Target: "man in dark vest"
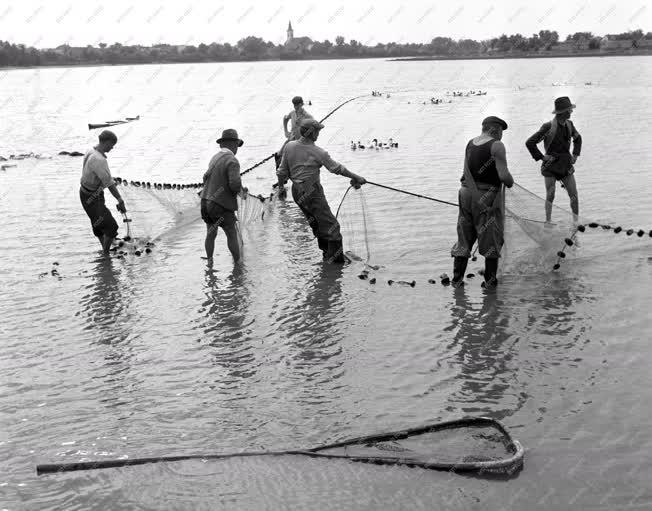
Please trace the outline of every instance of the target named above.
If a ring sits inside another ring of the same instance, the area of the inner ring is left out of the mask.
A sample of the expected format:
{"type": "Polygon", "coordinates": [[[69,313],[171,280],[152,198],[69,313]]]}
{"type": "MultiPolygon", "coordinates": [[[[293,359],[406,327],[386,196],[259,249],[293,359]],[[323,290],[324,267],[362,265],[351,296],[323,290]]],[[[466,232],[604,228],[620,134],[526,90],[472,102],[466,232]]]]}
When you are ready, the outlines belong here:
{"type": "Polygon", "coordinates": [[[219,226],[225,232],[227,239],[227,245],[236,263],[240,260],[240,243],[237,222],[236,212],[238,208],[237,199],[237,193],[246,193],[247,189],[242,186],[240,176],[240,164],[235,156],[243,143],[235,129],[225,129],[217,142],[220,146],[220,151],[213,156],[203,177],[203,189],[201,193],[201,216],[207,226],[207,232],[205,242],[205,247],[208,264],[212,266],[215,240],[219,226]]]}
{"type": "Polygon", "coordinates": [[[292,180],[292,196],[306,217],[318,242],[318,246],[322,250],[324,259],[328,262],[339,263],[345,262],[342,245],[342,237],[339,223],[331,211],[320,182],[320,169],[322,165],[331,172],[351,179],[351,184],[357,188],[367,182],[364,178],[348,170],[341,163],[334,161],[326,151],[315,144],[320,131],[324,126],[313,118],[303,120],[300,126],[300,139],[288,142],[283,151],[281,163],[277,171],[278,183],[281,197],[285,195],[284,186],[288,179],[292,180]]]}
{"type": "Polygon", "coordinates": [[[551,222],[552,205],[555,195],[556,181],[561,180],[569,195],[571,209],[576,219],[579,213],[578,193],[574,176],[574,165],[581,152],[582,138],[570,120],[571,114],[576,105],[572,104],[568,97],[560,97],[555,100],[554,118],[550,121],[543,124],[539,130],[526,141],[526,146],[535,161],[542,160],[541,172],[545,179],[546,195],[545,213],[547,222],[551,222]],[[537,146],[543,139],[545,154],[541,153],[537,146]],[[570,151],[571,139],[573,143],[572,156],[570,151]]]}
{"type": "Polygon", "coordinates": [[[451,254],[454,258],[454,274],[452,284],[456,287],[463,286],[465,273],[473,245],[477,239],[480,254],[485,257],[485,271],[483,287],[494,288],[497,284],[496,276],[500,254],[502,248],[504,223],[502,185],[511,187],[514,181],[507,167],[505,147],[501,141],[503,131],[507,129],[507,122],[497,117],[491,116],[484,119],[482,123],[482,133],[468,142],[465,150],[464,171],[458,196],[459,210],[457,229],[458,240],[452,249],[451,254]]]}

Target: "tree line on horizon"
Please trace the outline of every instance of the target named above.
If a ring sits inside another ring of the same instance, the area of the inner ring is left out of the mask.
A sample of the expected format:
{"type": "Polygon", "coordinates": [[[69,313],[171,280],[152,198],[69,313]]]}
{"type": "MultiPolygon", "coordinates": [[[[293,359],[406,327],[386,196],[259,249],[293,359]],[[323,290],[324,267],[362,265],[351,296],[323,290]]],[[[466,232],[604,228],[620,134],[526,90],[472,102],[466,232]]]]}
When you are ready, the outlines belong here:
{"type": "MultiPolygon", "coordinates": [[[[354,39],[346,43],[344,36],[337,36],[334,43],[328,41],[313,41],[308,45],[301,46],[276,44],[251,35],[239,40],[235,45],[218,43],[191,45],[158,44],[151,46],[112,44],[101,43],[97,46],[75,47],[63,45],[53,49],[41,49],[0,41],[0,67],[14,66],[18,67],[35,66],[90,64],[128,64],[151,63],[248,61],[260,60],[328,58],[420,57],[435,56],[451,57],[490,54],[532,53],[552,50],[560,42],[558,31],[542,30],[529,37],[519,34],[505,35],[482,41],[467,39],[454,40],[448,37],[436,37],[429,43],[379,43],[374,46],[365,45],[354,39]]],[[[602,38],[589,32],[577,32],[567,36],[565,42],[578,50],[595,50],[600,49],[602,38]]],[[[652,40],[652,33],[638,30],[606,35],[610,40],[630,41],[635,49],[641,40],[652,40]]]]}

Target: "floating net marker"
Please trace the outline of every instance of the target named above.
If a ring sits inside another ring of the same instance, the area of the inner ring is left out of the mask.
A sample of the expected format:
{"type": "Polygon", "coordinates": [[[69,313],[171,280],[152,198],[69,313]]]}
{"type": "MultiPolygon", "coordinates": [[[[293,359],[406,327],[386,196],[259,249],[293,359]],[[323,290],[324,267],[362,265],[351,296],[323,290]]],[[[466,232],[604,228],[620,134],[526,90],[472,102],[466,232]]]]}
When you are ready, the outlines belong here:
{"type": "Polygon", "coordinates": [[[524,456],[524,449],[503,424],[497,420],[485,417],[473,417],[437,423],[410,429],[356,438],[308,449],[248,452],[224,454],[204,454],[89,461],[68,463],[42,464],[36,467],[37,475],[75,471],[100,469],[189,460],[221,460],[240,457],[297,455],[325,459],[336,459],[385,465],[398,465],[459,472],[485,472],[497,474],[511,474],[522,467],[524,456]]]}

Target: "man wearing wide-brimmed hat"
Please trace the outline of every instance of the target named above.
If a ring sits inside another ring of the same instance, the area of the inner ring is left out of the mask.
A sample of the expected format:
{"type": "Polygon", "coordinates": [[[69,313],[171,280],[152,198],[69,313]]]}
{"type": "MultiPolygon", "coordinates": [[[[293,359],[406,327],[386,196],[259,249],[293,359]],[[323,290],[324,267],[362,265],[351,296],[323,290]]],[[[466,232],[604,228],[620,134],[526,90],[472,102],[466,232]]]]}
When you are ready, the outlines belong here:
{"type": "Polygon", "coordinates": [[[555,100],[554,118],[550,121],[543,124],[539,130],[526,141],[526,146],[535,161],[542,160],[541,172],[545,179],[546,195],[545,213],[547,222],[551,222],[552,206],[555,195],[556,181],[561,180],[569,195],[571,209],[576,219],[579,213],[579,203],[576,182],[574,176],[574,165],[581,153],[582,139],[579,133],[570,119],[572,111],[576,107],[568,97],[560,97],[555,100]],[[545,154],[541,153],[537,146],[540,141],[544,141],[545,154]],[[573,144],[572,155],[570,149],[572,140],[573,144]]]}
{"type": "Polygon", "coordinates": [[[333,160],[326,151],[315,144],[320,131],[325,126],[313,119],[304,119],[301,124],[300,131],[301,136],[299,140],[288,142],[283,151],[281,162],[277,172],[279,188],[284,195],[284,186],[288,179],[292,180],[292,194],[295,201],[306,217],[318,242],[318,246],[322,250],[324,259],[328,262],[341,263],[346,261],[343,254],[342,239],[339,223],[331,211],[320,182],[320,166],[326,167],[330,172],[350,178],[352,186],[358,187],[367,182],[364,178],[348,170],[340,163],[333,160]]]}
{"type": "Polygon", "coordinates": [[[205,247],[208,264],[211,265],[213,261],[214,245],[217,234],[218,227],[222,228],[227,238],[227,245],[236,263],[240,258],[240,244],[237,226],[236,212],[238,208],[237,193],[246,193],[247,189],[242,187],[239,162],[235,156],[244,142],[239,137],[236,129],[225,129],[220,138],[216,141],[220,146],[220,151],[213,156],[203,177],[204,186],[201,195],[201,216],[207,226],[207,233],[205,241],[205,247]]]}

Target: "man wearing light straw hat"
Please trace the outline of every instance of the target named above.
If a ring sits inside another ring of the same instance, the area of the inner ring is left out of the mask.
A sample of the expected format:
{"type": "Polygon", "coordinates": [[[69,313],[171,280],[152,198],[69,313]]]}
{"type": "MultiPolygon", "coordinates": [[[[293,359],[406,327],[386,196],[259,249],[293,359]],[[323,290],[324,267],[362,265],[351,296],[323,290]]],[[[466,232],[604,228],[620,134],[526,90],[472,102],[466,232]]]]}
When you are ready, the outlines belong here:
{"type": "Polygon", "coordinates": [[[576,182],[574,176],[574,165],[580,155],[582,143],[581,136],[570,119],[572,111],[576,107],[568,97],[560,97],[555,100],[554,118],[550,121],[543,124],[540,129],[527,140],[525,144],[535,161],[542,160],[541,172],[545,179],[546,193],[545,213],[547,222],[551,222],[552,206],[555,196],[556,181],[561,180],[569,195],[571,209],[576,220],[579,214],[579,203],[576,182]],[[537,143],[544,141],[545,155],[538,149],[537,143]],[[573,142],[573,149],[572,156],[570,151],[571,141],[573,142]]]}

